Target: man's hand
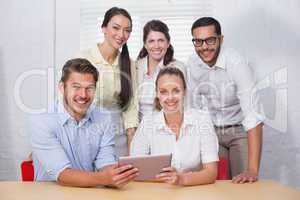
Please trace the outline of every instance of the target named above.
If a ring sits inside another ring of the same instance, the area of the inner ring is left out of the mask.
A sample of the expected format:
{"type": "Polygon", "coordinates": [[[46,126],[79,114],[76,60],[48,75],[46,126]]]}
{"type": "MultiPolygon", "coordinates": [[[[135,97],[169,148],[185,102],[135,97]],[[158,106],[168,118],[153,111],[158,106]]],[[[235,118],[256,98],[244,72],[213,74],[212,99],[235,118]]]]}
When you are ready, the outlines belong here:
{"type": "Polygon", "coordinates": [[[256,127],[249,130],[248,131],[248,170],[245,171],[233,178],[233,183],[244,183],[248,182],[250,183],[254,182],[258,180],[258,173],[260,164],[262,145],[262,133],[263,123],[259,123],[256,127]]]}
{"type": "Polygon", "coordinates": [[[138,176],[138,169],[133,167],[134,166],[130,165],[119,166],[116,164],[109,166],[102,169],[99,173],[103,173],[104,178],[106,181],[105,180],[105,185],[113,187],[120,188],[122,187],[131,181],[137,176],[138,176]]]}
{"type": "Polygon", "coordinates": [[[235,183],[245,183],[247,182],[252,183],[258,180],[258,173],[249,171],[250,170],[248,170],[244,172],[234,177],[233,176],[232,182],[235,183]]]}

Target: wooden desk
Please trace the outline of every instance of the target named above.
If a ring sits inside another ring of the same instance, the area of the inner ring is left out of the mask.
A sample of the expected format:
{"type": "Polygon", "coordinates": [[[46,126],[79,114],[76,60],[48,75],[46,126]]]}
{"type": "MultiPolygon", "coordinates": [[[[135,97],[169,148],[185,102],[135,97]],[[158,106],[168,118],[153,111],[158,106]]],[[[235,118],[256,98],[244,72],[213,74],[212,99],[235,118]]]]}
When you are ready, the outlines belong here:
{"type": "Polygon", "coordinates": [[[273,181],[263,180],[255,183],[239,185],[233,184],[229,181],[218,181],[214,184],[202,186],[184,187],[179,187],[161,183],[151,183],[133,182],[129,184],[122,189],[101,188],[77,188],[60,186],[55,183],[21,182],[0,182],[0,199],[3,200],[53,200],[91,200],[95,199],[100,200],[157,200],[161,199],[172,200],[249,200],[300,200],[300,191],[287,187],[281,185],[273,181]]]}

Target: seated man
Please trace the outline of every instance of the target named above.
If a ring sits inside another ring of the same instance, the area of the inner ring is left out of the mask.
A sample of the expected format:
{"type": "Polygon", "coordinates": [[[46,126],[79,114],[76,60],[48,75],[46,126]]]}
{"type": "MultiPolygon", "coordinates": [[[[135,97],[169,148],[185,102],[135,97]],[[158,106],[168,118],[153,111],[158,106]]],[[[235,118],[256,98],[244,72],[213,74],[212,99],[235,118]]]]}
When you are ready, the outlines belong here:
{"type": "Polygon", "coordinates": [[[116,163],[114,152],[114,140],[113,123],[108,112],[91,106],[95,93],[96,83],[98,79],[98,71],[88,60],[78,58],[67,61],[63,68],[59,88],[63,96],[63,100],[57,104],[55,113],[49,113],[37,115],[30,117],[30,128],[32,152],[36,181],[56,181],[62,185],[84,187],[91,187],[101,185],[117,187],[122,187],[137,176],[137,169],[129,165],[118,167],[116,163]]]}

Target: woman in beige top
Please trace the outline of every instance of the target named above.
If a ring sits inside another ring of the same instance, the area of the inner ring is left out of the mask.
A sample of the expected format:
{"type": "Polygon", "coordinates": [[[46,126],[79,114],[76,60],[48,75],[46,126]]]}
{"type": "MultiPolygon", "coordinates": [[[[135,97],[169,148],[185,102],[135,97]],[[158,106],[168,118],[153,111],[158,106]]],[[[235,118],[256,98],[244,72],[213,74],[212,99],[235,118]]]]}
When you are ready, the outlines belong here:
{"type": "Polygon", "coordinates": [[[143,39],[144,45],[140,52],[138,56],[137,62],[138,78],[138,93],[139,113],[139,117],[140,121],[145,115],[152,113],[153,109],[153,104],[155,96],[155,81],[158,73],[163,67],[169,66],[178,67],[186,75],[184,64],[178,61],[173,58],[174,51],[172,46],[170,43],[170,39],[169,30],[166,24],[159,20],[152,20],[147,23],[144,27],[143,32],[143,39]]]}
{"type": "Polygon", "coordinates": [[[112,112],[116,135],[116,154],[119,156],[127,155],[128,153],[126,133],[128,137],[134,133],[138,123],[138,108],[134,97],[136,86],[136,69],[133,62],[130,59],[126,42],[129,38],[132,30],[132,20],[130,15],[125,9],[114,7],[106,11],[101,27],[104,37],[104,41],[96,45],[92,48],[81,52],[81,56],[88,59],[99,71],[99,80],[97,84],[97,89],[95,101],[96,105],[107,109],[112,112]],[[118,51],[122,48],[121,52],[118,51]]]}

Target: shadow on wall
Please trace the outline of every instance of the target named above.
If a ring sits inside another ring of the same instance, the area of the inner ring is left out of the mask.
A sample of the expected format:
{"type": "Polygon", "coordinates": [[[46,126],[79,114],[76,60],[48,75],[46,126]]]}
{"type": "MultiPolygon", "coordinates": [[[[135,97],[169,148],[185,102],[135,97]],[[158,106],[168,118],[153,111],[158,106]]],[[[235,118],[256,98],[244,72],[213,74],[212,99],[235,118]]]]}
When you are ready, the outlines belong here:
{"type": "MultiPolygon", "coordinates": [[[[281,13],[272,12],[266,12],[266,8],[262,8],[254,5],[248,12],[238,18],[227,24],[226,29],[231,32],[225,35],[226,43],[230,46],[235,48],[244,55],[248,57],[250,65],[254,70],[259,84],[261,98],[267,119],[265,124],[264,133],[264,142],[261,169],[261,178],[268,178],[277,180],[284,184],[290,185],[300,189],[300,135],[295,133],[295,130],[300,130],[300,123],[292,123],[293,119],[292,115],[295,110],[288,107],[292,106],[299,105],[296,98],[299,97],[299,86],[296,74],[300,74],[300,68],[296,67],[299,63],[299,59],[297,55],[300,51],[300,37],[298,33],[300,25],[296,27],[291,25],[293,23],[300,23],[293,19],[295,21],[286,21],[281,17],[281,13]]],[[[292,12],[285,8],[283,13],[292,12]]],[[[299,107],[296,108],[300,111],[299,107]]]]}
{"type": "Polygon", "coordinates": [[[13,149],[12,145],[11,128],[14,124],[11,124],[10,116],[11,116],[9,109],[8,111],[9,105],[7,95],[8,93],[6,85],[8,78],[4,68],[3,53],[1,46],[0,49],[0,72],[1,76],[0,93],[1,114],[0,125],[1,128],[0,133],[0,179],[1,181],[6,180],[14,180],[15,178],[15,168],[16,164],[14,159],[15,157],[12,150],[13,149]]]}

